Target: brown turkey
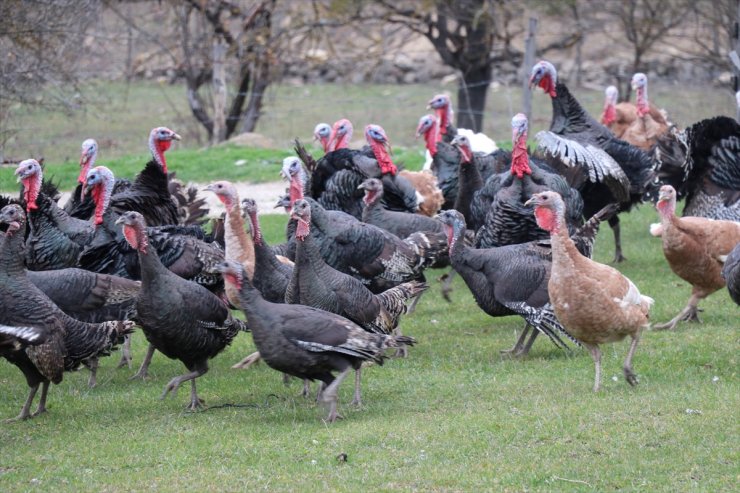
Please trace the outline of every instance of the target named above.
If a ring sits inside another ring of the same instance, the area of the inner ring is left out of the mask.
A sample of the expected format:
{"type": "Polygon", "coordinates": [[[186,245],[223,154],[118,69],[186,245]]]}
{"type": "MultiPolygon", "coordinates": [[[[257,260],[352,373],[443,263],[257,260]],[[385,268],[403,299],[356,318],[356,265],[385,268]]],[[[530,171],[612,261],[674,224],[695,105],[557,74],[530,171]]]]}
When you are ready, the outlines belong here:
{"type": "Polygon", "coordinates": [[[2,355],[22,371],[30,388],[29,396],[17,419],[26,419],[31,417],[30,409],[39,386],[43,387],[36,415],[46,411],[46,399],[50,382],[58,384],[62,381],[63,372],[76,370],[83,361],[106,355],[132,331],[133,322],[116,321],[93,324],[81,322],[67,315],[29,280],[24,264],[23,251],[23,234],[26,218],[22,208],[17,204],[5,206],[0,212],[0,222],[8,226],[0,244],[0,307],[0,323],[8,325],[30,326],[45,330],[46,338],[43,343],[2,355]]]}
{"type": "Polygon", "coordinates": [[[202,286],[177,276],[162,264],[156,251],[149,246],[148,235],[144,218],[139,212],[130,211],[121,215],[116,222],[123,225],[123,233],[130,245],[137,251],[141,267],[141,287],[136,303],[137,317],[147,339],[152,346],[170,358],[180,360],[189,372],[174,378],[165,386],[162,399],[171,391],[175,393],[182,383],[191,381],[191,398],[187,409],[194,410],[201,408],[204,402],[197,397],[195,379],[208,371],[208,360],[214,357],[233,341],[240,330],[247,330],[246,323],[232,317],[225,303],[202,286]]]}
{"type": "Polygon", "coordinates": [[[600,344],[619,341],[630,335],[631,344],[623,366],[623,371],[626,381],[633,386],[639,382],[632,368],[632,360],[643,329],[649,327],[649,311],[654,300],[642,295],[634,284],[614,268],[595,262],[579,253],[568,233],[565,218],[565,204],[557,193],[548,191],[533,195],[529,202],[535,206],[534,213],[540,226],[551,233],[552,255],[552,267],[548,287],[549,296],[558,319],[570,334],[589,349],[595,365],[594,393],[600,389],[601,359],[600,344]]]}
{"type": "Polygon", "coordinates": [[[265,300],[249,281],[242,266],[234,262],[224,262],[221,267],[226,283],[232,283],[239,288],[241,299],[240,306],[248,318],[255,344],[265,362],[273,369],[306,380],[318,380],[325,385],[322,395],[323,400],[329,404],[329,412],[326,421],[333,422],[337,419],[338,387],[352,369],[358,369],[364,361],[373,361],[382,365],[385,350],[403,345],[413,345],[416,341],[410,337],[369,333],[349,320],[333,313],[302,305],[271,303],[265,300]],[[336,378],[332,372],[339,372],[336,378]]]}

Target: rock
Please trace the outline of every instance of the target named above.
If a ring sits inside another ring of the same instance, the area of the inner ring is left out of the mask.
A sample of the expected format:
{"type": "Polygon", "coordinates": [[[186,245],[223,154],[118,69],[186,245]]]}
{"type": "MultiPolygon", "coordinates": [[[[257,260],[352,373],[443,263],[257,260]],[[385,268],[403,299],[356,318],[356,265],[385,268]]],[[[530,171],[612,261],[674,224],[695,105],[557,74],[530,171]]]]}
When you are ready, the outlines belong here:
{"type": "Polygon", "coordinates": [[[261,134],[252,132],[246,132],[230,138],[226,143],[244,147],[269,148],[275,148],[277,147],[273,140],[261,134]]]}

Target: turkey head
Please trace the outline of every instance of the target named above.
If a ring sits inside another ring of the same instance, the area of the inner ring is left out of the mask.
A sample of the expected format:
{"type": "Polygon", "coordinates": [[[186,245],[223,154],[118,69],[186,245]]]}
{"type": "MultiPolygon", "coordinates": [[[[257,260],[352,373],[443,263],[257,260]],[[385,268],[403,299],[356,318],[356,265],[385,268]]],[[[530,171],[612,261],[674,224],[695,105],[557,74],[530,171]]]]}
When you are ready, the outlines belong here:
{"type": "Polygon", "coordinates": [[[151,130],[149,138],[149,147],[155,162],[157,162],[161,168],[164,174],[167,174],[167,167],[164,154],[170,147],[173,140],[181,140],[181,138],[178,134],[166,127],[157,127],[151,130]]]}
{"type": "Polygon", "coordinates": [[[466,136],[462,135],[458,135],[452,140],[451,144],[459,150],[461,155],[460,160],[461,164],[470,164],[473,158],[473,154],[469,140],[466,136]]]}
{"type": "Polygon", "coordinates": [[[84,184],[89,170],[93,167],[97,157],[98,145],[96,141],[92,138],[84,140],[81,146],[80,171],[78,178],[78,183],[84,184]]]}
{"type": "Polygon", "coordinates": [[[292,204],[297,200],[302,199],[304,195],[303,193],[307,177],[301,161],[296,157],[288,157],[283,160],[281,172],[281,176],[285,179],[289,181],[289,191],[290,203],[292,204]]]}
{"type": "Polygon", "coordinates": [[[554,66],[549,62],[543,60],[534,65],[531,71],[529,85],[530,89],[536,86],[540,87],[553,98],[557,96],[556,90],[557,78],[557,72],[554,66]]]}
{"type": "Polygon", "coordinates": [[[398,170],[391,158],[392,149],[387,136],[383,128],[375,124],[370,124],[365,127],[365,136],[368,143],[371,148],[381,170],[381,174],[389,173],[395,176],[398,170]]]}
{"type": "Polygon", "coordinates": [[[203,190],[215,193],[218,198],[223,204],[228,212],[232,212],[233,208],[239,204],[239,197],[235,186],[229,181],[222,180],[210,184],[203,190]]]}
{"type": "Polygon", "coordinates": [[[241,205],[244,215],[250,222],[250,228],[253,240],[255,244],[260,245],[262,244],[262,235],[258,217],[258,207],[256,201],[250,198],[246,198],[242,200],[241,205]]]}
{"type": "Polygon", "coordinates": [[[525,173],[531,176],[532,172],[529,166],[529,158],[526,145],[528,128],[528,121],[526,115],[519,113],[513,117],[511,122],[512,130],[512,156],[511,173],[521,179],[522,179],[525,173]]]}
{"type": "Polygon", "coordinates": [[[311,210],[310,204],[304,199],[298,201],[293,205],[293,209],[291,213],[291,219],[297,220],[297,226],[295,235],[297,239],[302,241],[310,234],[311,210]]]}
{"type": "Polygon", "coordinates": [[[347,119],[341,119],[333,124],[330,137],[329,136],[328,147],[329,151],[333,151],[349,147],[349,143],[353,134],[353,124],[347,119]]]}
{"type": "Polygon", "coordinates": [[[246,274],[243,266],[238,262],[230,260],[226,260],[215,265],[215,270],[223,276],[225,282],[236,287],[237,290],[241,290],[246,274]]]}
{"type": "Polygon", "coordinates": [[[139,212],[133,211],[128,211],[119,217],[114,223],[123,225],[123,233],[126,240],[132,248],[144,254],[147,254],[148,240],[146,232],[146,223],[143,216],[139,212]]]}
{"type": "Polygon", "coordinates": [[[539,227],[553,234],[563,231],[567,232],[567,227],[564,220],[565,208],[564,202],[558,193],[551,191],[548,191],[535,194],[525,204],[525,206],[534,205],[534,212],[536,221],[539,227]]]}
{"type": "Polygon", "coordinates": [[[17,204],[11,204],[4,207],[0,212],[0,224],[8,225],[5,234],[11,236],[18,231],[23,231],[25,226],[26,218],[25,214],[21,206],[17,204]]]}
{"type": "Polygon", "coordinates": [[[437,121],[437,141],[440,141],[447,132],[447,127],[451,124],[453,116],[453,111],[451,101],[449,95],[445,94],[437,94],[428,103],[428,108],[435,110],[437,121]]]}
{"type": "Polygon", "coordinates": [[[425,141],[426,147],[432,157],[436,156],[437,149],[436,145],[441,139],[437,122],[437,118],[432,114],[428,114],[422,116],[419,120],[416,131],[416,138],[423,136],[425,141]]]}
{"type": "Polygon", "coordinates": [[[616,105],[618,101],[618,90],[616,86],[610,85],[605,90],[605,100],[603,112],[601,118],[601,123],[606,126],[610,125],[616,121],[616,105]]]}
{"type": "Polygon", "coordinates": [[[36,202],[39,195],[43,178],[43,174],[41,166],[37,160],[33,159],[27,159],[19,163],[15,171],[15,175],[17,176],[17,180],[23,184],[24,189],[23,193],[27,211],[39,209],[36,202]]]}
{"type": "Polygon", "coordinates": [[[332,132],[332,128],[329,124],[325,123],[318,123],[315,127],[313,133],[314,141],[318,141],[321,145],[324,152],[329,152],[330,137],[332,132]]]}
{"type": "Polygon", "coordinates": [[[96,226],[103,223],[103,216],[109,205],[115,183],[115,179],[111,170],[104,166],[98,166],[89,170],[80,195],[84,198],[88,192],[91,194],[95,204],[94,221],[96,226]]]}
{"type": "Polygon", "coordinates": [[[436,217],[445,227],[445,230],[447,234],[447,241],[450,254],[460,237],[463,235],[466,228],[466,223],[463,214],[453,209],[449,209],[439,213],[436,217]]]}
{"type": "Polygon", "coordinates": [[[380,180],[375,178],[370,179],[366,180],[358,186],[358,189],[361,189],[365,191],[364,194],[363,201],[367,206],[374,204],[382,198],[383,192],[383,185],[380,180]]]}

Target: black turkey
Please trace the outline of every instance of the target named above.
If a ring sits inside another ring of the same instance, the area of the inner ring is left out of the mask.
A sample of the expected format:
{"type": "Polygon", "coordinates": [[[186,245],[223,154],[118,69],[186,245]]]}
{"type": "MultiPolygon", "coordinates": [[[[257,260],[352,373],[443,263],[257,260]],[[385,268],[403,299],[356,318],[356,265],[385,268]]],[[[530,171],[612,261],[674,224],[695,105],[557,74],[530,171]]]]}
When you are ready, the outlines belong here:
{"type": "Polygon", "coordinates": [[[226,282],[238,286],[241,296],[241,307],[248,319],[255,344],[265,362],[273,369],[306,380],[318,380],[326,386],[321,396],[330,407],[326,422],[333,422],[337,419],[338,387],[352,369],[357,369],[366,359],[382,365],[385,350],[402,345],[413,345],[416,341],[410,337],[370,333],[347,319],[335,314],[303,305],[277,304],[266,301],[248,280],[240,264],[233,262],[224,262],[221,267],[226,282]],[[336,378],[332,372],[339,372],[336,378]]]}
{"type": "MultiPolygon", "coordinates": [[[[530,87],[538,85],[551,97],[553,113],[550,130],[540,132],[535,136],[540,149],[546,154],[555,158],[551,164],[568,178],[571,185],[579,190],[584,202],[584,214],[587,218],[608,204],[618,202],[622,211],[628,211],[633,205],[641,202],[645,194],[658,189],[654,182],[653,161],[645,152],[617,138],[605,127],[596,121],[584,110],[565,84],[558,80],[554,65],[545,61],[540,61],[531,70],[530,87]]],[[[615,240],[615,262],[624,261],[621,245],[619,218],[615,215],[609,221],[615,240]]]]}
{"type": "Polygon", "coordinates": [[[123,340],[124,336],[132,332],[133,323],[117,321],[90,324],[81,322],[68,316],[31,282],[25,269],[23,235],[26,219],[23,209],[17,203],[4,207],[0,212],[0,222],[8,226],[0,244],[0,307],[0,325],[37,327],[45,332],[45,340],[37,345],[28,346],[22,350],[6,352],[2,355],[22,371],[30,388],[29,396],[17,419],[26,419],[31,417],[30,409],[39,386],[43,386],[40,401],[34,416],[46,411],[46,399],[50,382],[58,384],[62,381],[63,372],[76,370],[84,360],[107,355],[123,340]]]}
{"type": "Polygon", "coordinates": [[[152,346],[170,358],[179,360],[188,368],[188,373],[173,378],[165,387],[162,399],[171,391],[175,392],[183,382],[191,381],[191,399],[187,409],[194,410],[199,409],[203,403],[197,396],[195,379],[208,372],[208,360],[214,357],[233,341],[239,330],[247,330],[245,323],[232,317],[225,303],[202,286],[177,276],[163,265],[154,249],[150,248],[145,220],[139,212],[130,211],[121,215],[116,222],[123,225],[124,237],[138,253],[141,267],[141,287],[136,303],[137,317],[147,339],[152,346]]]}

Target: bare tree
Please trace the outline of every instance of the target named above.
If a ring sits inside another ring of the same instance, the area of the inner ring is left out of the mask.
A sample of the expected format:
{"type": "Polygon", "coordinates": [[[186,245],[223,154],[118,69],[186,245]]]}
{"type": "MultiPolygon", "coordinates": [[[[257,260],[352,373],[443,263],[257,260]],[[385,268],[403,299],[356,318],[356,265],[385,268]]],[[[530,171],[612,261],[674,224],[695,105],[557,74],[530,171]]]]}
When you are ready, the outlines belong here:
{"type": "Polygon", "coordinates": [[[126,23],[145,36],[168,56],[178,75],[184,79],[187,99],[193,116],[207,132],[209,141],[218,142],[227,139],[236,132],[253,132],[260,115],[264,93],[271,81],[271,67],[276,56],[276,37],[273,32],[272,17],[277,0],[246,1],[214,0],[170,0],[173,10],[173,31],[166,34],[147,31],[134,19],[119,10],[115,0],[105,0],[106,6],[126,23]],[[231,90],[227,92],[225,84],[230,82],[231,90]],[[214,74],[214,58],[218,69],[214,74]],[[217,98],[213,98],[212,87],[217,98]],[[230,92],[230,98],[223,95],[230,92]]]}
{"type": "Polygon", "coordinates": [[[98,3],[94,0],[40,0],[33,2],[21,0],[2,0],[0,4],[0,90],[0,148],[12,132],[6,128],[12,104],[18,103],[63,109],[70,109],[78,104],[80,75],[77,63],[84,49],[84,37],[87,29],[98,15],[98,3]]]}
{"type": "MultiPolygon", "coordinates": [[[[523,61],[523,52],[514,46],[513,40],[525,32],[523,3],[511,0],[360,0],[347,2],[332,1],[334,13],[343,2],[350,20],[364,23],[375,22],[399,24],[429,39],[444,63],[460,73],[457,94],[457,126],[481,131],[486,100],[495,67],[506,62],[518,67],[523,61]]],[[[568,32],[560,39],[541,49],[540,54],[553,49],[570,47],[580,37],[580,33],[568,32]]]]}
{"type": "Polygon", "coordinates": [[[630,100],[631,94],[630,75],[635,72],[645,71],[645,55],[659,42],[663,40],[670,33],[684,23],[693,9],[694,0],[621,0],[601,3],[600,8],[617,19],[625,37],[632,47],[633,55],[631,73],[626,77],[621,74],[614,74],[620,86],[620,95],[626,100],[630,100]]]}

